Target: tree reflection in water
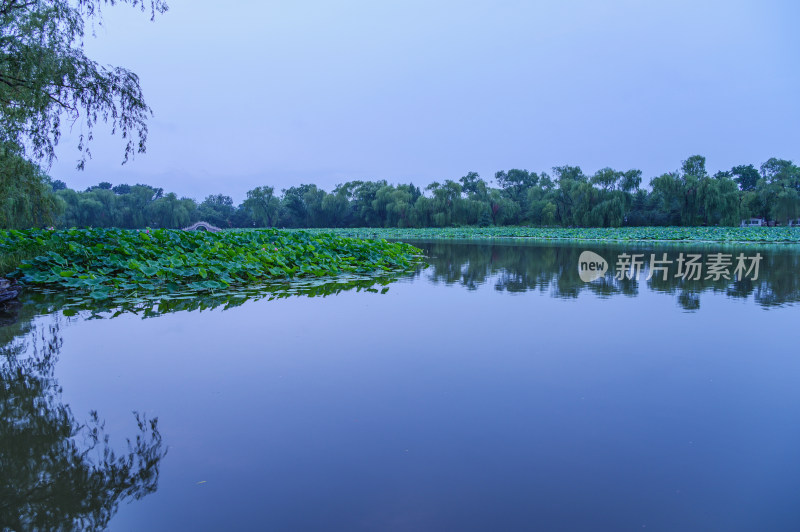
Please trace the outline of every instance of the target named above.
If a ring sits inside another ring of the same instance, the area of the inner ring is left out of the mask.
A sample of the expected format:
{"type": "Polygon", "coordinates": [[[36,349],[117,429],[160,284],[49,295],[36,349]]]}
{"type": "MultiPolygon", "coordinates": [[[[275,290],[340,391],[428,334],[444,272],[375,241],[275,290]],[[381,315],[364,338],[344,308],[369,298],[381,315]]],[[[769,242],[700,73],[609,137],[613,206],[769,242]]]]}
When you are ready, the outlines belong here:
{"type": "Polygon", "coordinates": [[[37,316],[50,315],[62,320],[85,318],[113,317],[129,312],[147,318],[169,313],[235,307],[251,300],[284,298],[297,296],[322,297],[350,290],[384,293],[397,276],[372,277],[351,275],[334,280],[328,279],[236,289],[203,294],[165,294],[115,301],[96,302],[79,295],[62,292],[28,290],[20,300],[0,306],[0,375],[0,530],[104,530],[122,501],[137,500],[157,490],[160,462],[166,453],[156,418],[149,420],[134,412],[139,432],[128,444],[127,453],[114,453],[97,412],[91,412],[87,423],[80,423],[61,399],[61,389],[54,374],[61,343],[58,321],[36,337],[37,316]]]}
{"type": "Polygon", "coordinates": [[[700,308],[701,293],[708,292],[722,293],[731,298],[745,299],[752,296],[755,302],[765,308],[800,302],[800,249],[794,246],[760,246],[722,247],[718,245],[646,244],[637,243],[612,245],[597,243],[565,244],[497,241],[465,242],[414,241],[410,242],[425,251],[430,268],[420,275],[427,276],[434,283],[459,284],[470,290],[475,290],[482,285],[493,285],[495,290],[507,292],[537,291],[558,298],[575,298],[588,291],[602,297],[639,295],[640,289],[674,295],[678,304],[685,310],[696,310],[700,308]],[[721,252],[735,255],[741,252],[749,256],[759,252],[763,258],[757,280],[686,280],[675,277],[672,269],[666,281],[656,275],[647,281],[647,269],[643,268],[640,279],[616,279],[613,270],[621,253],[644,254],[645,264],[653,253],[659,258],[666,252],[673,261],[680,252],[707,254],[721,252]],[[584,250],[595,251],[610,263],[610,271],[602,278],[590,283],[582,282],[578,272],[578,258],[584,250]]]}
{"type": "MultiPolygon", "coordinates": [[[[346,278],[334,282],[322,280],[271,287],[241,288],[209,294],[172,294],[98,303],[73,294],[29,291],[21,301],[5,308],[6,314],[0,316],[0,364],[0,530],[104,529],[122,501],[138,499],[157,490],[160,463],[166,452],[156,421],[137,415],[138,432],[123,455],[114,452],[97,413],[92,411],[89,421],[81,424],[61,398],[61,389],[53,373],[61,344],[58,322],[34,339],[36,316],[55,315],[67,320],[79,312],[83,318],[112,317],[128,311],[146,318],[168,313],[234,307],[253,299],[301,296],[327,296],[351,289],[384,293],[398,276],[383,278],[346,278]]],[[[707,254],[723,249],[715,245],[682,249],[680,245],[648,244],[614,245],[499,242],[413,242],[426,251],[429,266],[411,274],[435,283],[459,285],[473,291],[484,285],[503,292],[537,291],[558,298],[571,299],[588,292],[601,297],[636,296],[645,290],[672,295],[685,310],[699,310],[703,293],[712,292],[739,299],[751,298],[764,308],[800,302],[800,253],[793,247],[748,247],[741,250],[724,247],[724,252],[760,252],[764,258],[758,280],[707,280],[689,281],[674,277],[646,279],[646,270],[639,279],[617,280],[611,272],[591,283],[582,282],[578,273],[578,257],[583,250],[594,250],[613,266],[621,253],[678,253],[682,251],[707,254]]]]}
{"type": "Polygon", "coordinates": [[[133,440],[129,439],[126,453],[119,454],[114,451],[97,412],[91,412],[86,423],[79,422],[61,398],[61,389],[53,373],[61,345],[57,322],[37,336],[31,335],[30,345],[24,340],[17,340],[0,349],[0,530],[104,530],[122,501],[136,500],[157,490],[160,462],[166,452],[156,420],[134,413],[139,430],[133,440]]]}

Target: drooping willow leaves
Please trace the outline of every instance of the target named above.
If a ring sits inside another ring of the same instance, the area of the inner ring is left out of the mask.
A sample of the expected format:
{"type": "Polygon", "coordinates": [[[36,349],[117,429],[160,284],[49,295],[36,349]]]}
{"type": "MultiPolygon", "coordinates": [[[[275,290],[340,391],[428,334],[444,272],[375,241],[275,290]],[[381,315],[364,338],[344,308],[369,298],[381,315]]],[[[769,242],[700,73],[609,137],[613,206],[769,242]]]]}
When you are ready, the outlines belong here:
{"type": "Polygon", "coordinates": [[[32,158],[52,161],[64,118],[73,126],[77,121],[82,129],[78,149],[82,152],[81,167],[90,154],[88,148],[94,126],[101,121],[106,122],[126,140],[124,161],[135,153],[144,151],[147,138],[147,119],[152,112],[146,103],[136,74],[122,67],[103,66],[84,54],[84,41],[87,23],[100,23],[101,6],[125,3],[144,10],[148,7],[152,17],[167,10],[164,0],[42,0],[34,2],[9,0],[0,0],[0,141],[24,147],[32,158]]]}

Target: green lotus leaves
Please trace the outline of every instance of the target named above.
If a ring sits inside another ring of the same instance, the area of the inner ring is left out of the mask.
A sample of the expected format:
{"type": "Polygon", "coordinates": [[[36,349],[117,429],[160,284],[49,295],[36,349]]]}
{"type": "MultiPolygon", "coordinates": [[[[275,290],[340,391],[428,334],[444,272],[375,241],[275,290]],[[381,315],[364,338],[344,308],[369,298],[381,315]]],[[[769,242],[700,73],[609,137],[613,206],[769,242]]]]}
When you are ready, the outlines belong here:
{"type": "Polygon", "coordinates": [[[266,230],[210,232],[190,232],[175,230],[78,229],[58,231],[32,229],[23,231],[0,231],[0,253],[17,253],[21,250],[31,251],[34,258],[26,260],[10,275],[24,284],[81,291],[95,301],[116,298],[129,299],[152,293],[167,294],[181,291],[212,292],[235,286],[308,278],[328,278],[351,274],[398,273],[414,269],[421,261],[421,251],[411,245],[380,240],[363,240],[316,232],[266,230]],[[40,247],[49,251],[40,254],[35,251],[40,247]]]}
{"type": "Polygon", "coordinates": [[[800,227],[753,227],[747,228],[731,227],[641,227],[603,228],[554,228],[505,226],[501,227],[426,228],[416,229],[382,228],[310,229],[305,231],[312,233],[332,232],[338,236],[397,240],[457,239],[528,238],[542,240],[601,241],[673,241],[759,243],[800,243],[800,227]]]}

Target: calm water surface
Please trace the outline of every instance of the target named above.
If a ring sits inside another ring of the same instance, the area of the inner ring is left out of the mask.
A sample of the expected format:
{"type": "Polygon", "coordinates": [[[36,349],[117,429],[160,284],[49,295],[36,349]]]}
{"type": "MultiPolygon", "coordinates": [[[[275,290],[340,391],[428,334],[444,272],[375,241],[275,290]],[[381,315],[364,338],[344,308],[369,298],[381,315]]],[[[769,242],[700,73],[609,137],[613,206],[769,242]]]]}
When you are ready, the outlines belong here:
{"type": "Polygon", "coordinates": [[[164,311],[148,320],[132,313],[64,316],[53,296],[37,296],[5,318],[0,333],[18,358],[0,358],[0,422],[7,435],[0,434],[0,526],[46,514],[65,525],[78,517],[87,529],[109,517],[111,530],[511,530],[800,531],[800,311],[800,251],[795,247],[733,247],[673,245],[565,245],[510,242],[420,242],[431,266],[388,285],[389,291],[346,290],[324,297],[297,296],[243,300],[214,308],[164,311]],[[739,253],[763,255],[758,280],[685,281],[678,278],[616,281],[612,274],[588,284],[578,277],[578,255],[588,248],[615,264],[620,254],[739,253]],[[84,431],[71,439],[51,413],[66,410],[81,424],[96,410],[113,449],[146,472],[115,496],[81,500],[87,484],[114,481],[102,456],[59,483],[59,471],[76,460],[52,458],[70,445],[79,451],[92,443],[84,431]],[[151,430],[139,431],[132,410],[158,422],[159,443],[151,430]],[[36,351],[40,365],[24,362],[36,351]],[[77,474],[83,468],[96,476],[77,474]]]}

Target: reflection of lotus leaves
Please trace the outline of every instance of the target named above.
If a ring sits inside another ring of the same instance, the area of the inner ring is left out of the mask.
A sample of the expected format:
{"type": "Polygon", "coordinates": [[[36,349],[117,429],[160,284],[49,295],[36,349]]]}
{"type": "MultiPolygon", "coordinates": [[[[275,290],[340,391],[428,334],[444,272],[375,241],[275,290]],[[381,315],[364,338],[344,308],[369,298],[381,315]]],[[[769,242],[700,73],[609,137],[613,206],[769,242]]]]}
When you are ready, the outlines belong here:
{"type": "MultiPolygon", "coordinates": [[[[326,277],[232,287],[215,291],[186,289],[170,293],[155,292],[142,294],[137,297],[118,297],[101,300],[94,299],[91,295],[79,292],[57,291],[33,287],[26,291],[23,302],[31,315],[46,314],[60,309],[66,317],[76,316],[83,311],[90,311],[92,318],[115,317],[129,312],[147,318],[169,313],[220,308],[227,309],[239,306],[249,301],[264,299],[280,299],[299,296],[323,297],[351,290],[385,294],[391,284],[401,278],[415,274],[412,272],[401,273],[365,274],[344,274],[334,277],[326,277]]],[[[0,304],[0,324],[10,325],[19,320],[18,316],[4,313],[0,304]]],[[[0,334],[0,346],[5,337],[0,334]]]]}
{"type": "Polygon", "coordinates": [[[590,251],[583,251],[579,257],[578,269],[581,280],[585,282],[590,282],[604,276],[608,269],[608,263],[602,256],[590,251]]]}

